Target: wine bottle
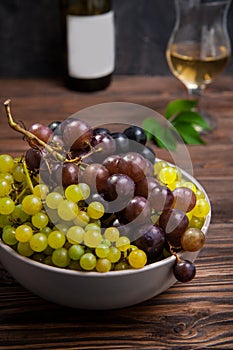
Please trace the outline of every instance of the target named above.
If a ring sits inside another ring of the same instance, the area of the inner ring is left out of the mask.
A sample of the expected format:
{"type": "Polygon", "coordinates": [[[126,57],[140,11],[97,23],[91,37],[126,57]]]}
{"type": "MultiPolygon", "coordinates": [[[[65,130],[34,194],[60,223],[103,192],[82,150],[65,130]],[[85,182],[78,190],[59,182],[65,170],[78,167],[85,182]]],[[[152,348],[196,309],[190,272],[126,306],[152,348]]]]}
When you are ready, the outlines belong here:
{"type": "Polygon", "coordinates": [[[62,8],[63,28],[65,27],[64,35],[65,47],[65,66],[66,84],[70,89],[80,91],[95,91],[105,89],[110,83],[114,69],[115,57],[115,39],[114,16],[111,3],[111,0],[62,0],[62,8]]]}

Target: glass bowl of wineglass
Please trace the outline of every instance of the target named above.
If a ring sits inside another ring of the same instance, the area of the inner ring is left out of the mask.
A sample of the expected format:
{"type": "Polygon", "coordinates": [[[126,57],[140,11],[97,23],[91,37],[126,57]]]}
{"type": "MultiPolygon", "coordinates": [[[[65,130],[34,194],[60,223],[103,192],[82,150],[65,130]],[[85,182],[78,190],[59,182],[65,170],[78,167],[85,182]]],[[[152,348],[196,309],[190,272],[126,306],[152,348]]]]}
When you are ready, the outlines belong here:
{"type": "MultiPolygon", "coordinates": [[[[180,80],[186,87],[190,97],[199,101],[201,95],[206,86],[211,83],[216,76],[223,72],[230,59],[231,53],[231,48],[229,36],[227,28],[227,14],[232,0],[175,0],[176,12],[176,22],[172,33],[169,40],[166,52],[166,56],[169,67],[174,76],[180,80]]],[[[213,117],[200,111],[200,113],[207,121],[211,129],[216,128],[216,122],[213,117]]]]}

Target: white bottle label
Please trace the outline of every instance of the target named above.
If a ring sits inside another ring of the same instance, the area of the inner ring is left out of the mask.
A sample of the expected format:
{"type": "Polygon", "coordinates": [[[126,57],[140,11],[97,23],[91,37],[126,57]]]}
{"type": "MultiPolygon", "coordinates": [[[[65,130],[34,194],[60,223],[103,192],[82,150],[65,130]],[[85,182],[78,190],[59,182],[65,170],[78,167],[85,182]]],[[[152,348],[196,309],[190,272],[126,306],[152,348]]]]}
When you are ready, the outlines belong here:
{"type": "Polygon", "coordinates": [[[105,14],[90,16],[81,16],[67,15],[67,35],[68,57],[68,75],[75,78],[82,78],[86,79],[91,78],[97,78],[105,76],[112,73],[114,69],[115,44],[113,10],[105,14]]]}

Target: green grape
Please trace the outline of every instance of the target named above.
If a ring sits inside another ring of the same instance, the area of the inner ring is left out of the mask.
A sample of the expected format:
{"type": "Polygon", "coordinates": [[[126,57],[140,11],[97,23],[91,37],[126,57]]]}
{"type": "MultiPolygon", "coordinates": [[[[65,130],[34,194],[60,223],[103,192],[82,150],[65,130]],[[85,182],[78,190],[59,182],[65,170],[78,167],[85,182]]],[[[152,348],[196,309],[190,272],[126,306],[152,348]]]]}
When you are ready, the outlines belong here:
{"type": "Polygon", "coordinates": [[[49,255],[45,257],[43,261],[44,264],[51,266],[55,266],[52,260],[52,256],[50,255],[49,255]]]}
{"type": "Polygon", "coordinates": [[[80,184],[73,184],[67,187],[65,191],[65,196],[68,200],[72,200],[73,202],[77,202],[81,200],[86,200],[90,195],[90,188],[87,184],[83,183],[78,183],[80,184]]]}
{"type": "Polygon", "coordinates": [[[95,223],[90,223],[86,225],[84,230],[87,231],[91,230],[101,232],[101,229],[99,225],[95,223]]]}
{"type": "Polygon", "coordinates": [[[205,236],[203,232],[199,229],[197,228],[189,228],[182,234],[181,239],[181,245],[183,249],[187,251],[194,252],[200,250],[203,246],[205,242],[205,236]]]}
{"type": "Polygon", "coordinates": [[[47,208],[53,209],[57,209],[58,205],[63,201],[63,199],[62,195],[58,192],[52,192],[48,194],[45,200],[46,204],[49,207],[47,208]]]}
{"type": "Polygon", "coordinates": [[[3,228],[8,225],[11,225],[10,217],[7,215],[0,214],[0,228],[3,228]]]}
{"type": "Polygon", "coordinates": [[[82,246],[78,244],[76,244],[72,245],[69,249],[68,252],[70,259],[75,260],[79,260],[81,257],[85,252],[83,246],[82,246]]]}
{"type": "Polygon", "coordinates": [[[4,197],[0,198],[0,214],[6,215],[10,215],[14,210],[15,208],[15,204],[13,200],[9,197],[4,197]]]}
{"type": "Polygon", "coordinates": [[[22,204],[17,204],[19,205],[16,205],[14,210],[11,214],[11,217],[13,221],[19,224],[26,223],[24,222],[29,221],[30,217],[31,216],[27,214],[23,211],[22,206],[22,204]]]}
{"type": "Polygon", "coordinates": [[[11,173],[12,170],[14,166],[14,161],[12,157],[10,155],[6,154],[1,154],[0,157],[0,172],[3,173],[11,173]]]}
{"type": "Polygon", "coordinates": [[[44,254],[40,253],[37,253],[33,254],[32,259],[35,261],[43,263],[41,262],[43,262],[45,258],[44,254]]]}
{"type": "Polygon", "coordinates": [[[89,198],[90,194],[90,187],[85,183],[79,183],[78,185],[80,189],[80,191],[82,195],[82,199],[85,200],[89,198]]]}
{"type": "Polygon", "coordinates": [[[158,175],[162,168],[167,167],[168,165],[166,161],[159,161],[155,163],[154,166],[154,175],[158,175]]]}
{"type": "Polygon", "coordinates": [[[65,190],[65,195],[66,199],[70,200],[74,202],[77,202],[81,200],[82,199],[82,195],[80,189],[80,187],[76,184],[71,184],[73,185],[69,185],[65,190]]]}
{"type": "Polygon", "coordinates": [[[19,254],[23,256],[30,257],[34,252],[31,248],[29,242],[18,242],[17,246],[17,250],[19,254]]]}
{"type": "Polygon", "coordinates": [[[130,268],[129,264],[125,261],[123,260],[116,264],[115,269],[116,271],[121,270],[126,270],[130,268]]]}
{"type": "Polygon", "coordinates": [[[31,238],[33,234],[32,228],[29,226],[25,224],[18,226],[15,231],[15,235],[16,239],[20,242],[28,242],[31,238]]]}
{"type": "Polygon", "coordinates": [[[66,235],[69,228],[70,228],[69,223],[65,222],[66,223],[60,223],[56,224],[56,227],[52,230],[57,230],[65,234],[66,235]]]}
{"type": "Polygon", "coordinates": [[[33,214],[31,221],[32,219],[32,224],[37,228],[41,229],[47,226],[47,225],[49,221],[48,216],[43,212],[39,212],[34,215],[33,214]]]}
{"type": "Polygon", "coordinates": [[[77,204],[72,201],[68,200],[64,200],[58,204],[57,212],[60,218],[65,221],[70,221],[74,219],[79,211],[77,204]]]}
{"type": "Polygon", "coordinates": [[[90,253],[86,253],[82,255],[80,259],[80,265],[83,270],[91,271],[92,270],[96,267],[96,258],[94,254],[90,253]]]}
{"type": "Polygon", "coordinates": [[[141,268],[145,266],[147,262],[147,257],[146,253],[142,250],[140,249],[136,249],[138,250],[132,250],[129,255],[128,258],[129,263],[131,267],[136,268],[141,268]]]}
{"type": "Polygon", "coordinates": [[[163,167],[159,172],[158,176],[159,180],[165,184],[171,184],[175,181],[177,177],[177,173],[176,168],[169,166],[165,167],[163,167]]]}
{"type": "Polygon", "coordinates": [[[116,242],[119,238],[120,234],[119,230],[115,227],[109,227],[105,229],[104,233],[104,237],[110,241],[111,242],[116,242]]]}
{"type": "Polygon", "coordinates": [[[47,226],[43,228],[39,231],[42,233],[44,233],[47,237],[51,232],[52,231],[50,227],[47,226]]]}
{"type": "Polygon", "coordinates": [[[0,180],[4,180],[8,181],[9,184],[13,184],[14,182],[14,180],[12,174],[8,173],[0,173],[0,180]]]}
{"type": "Polygon", "coordinates": [[[194,216],[203,218],[207,216],[210,210],[210,206],[207,200],[201,198],[196,201],[196,204],[192,211],[194,216]]]}
{"type": "Polygon", "coordinates": [[[71,260],[68,266],[69,269],[78,271],[82,271],[82,269],[80,265],[80,262],[77,260],[71,260]]]}
{"type": "Polygon", "coordinates": [[[190,221],[189,222],[189,227],[193,227],[201,229],[203,227],[205,219],[201,217],[197,217],[193,215],[190,221]]]}
{"type": "Polygon", "coordinates": [[[119,261],[121,257],[121,252],[117,247],[113,246],[112,245],[109,249],[109,255],[108,253],[107,258],[112,262],[110,263],[115,263],[119,261]]]}
{"type": "Polygon", "coordinates": [[[12,187],[10,183],[5,179],[0,179],[0,197],[4,197],[10,194],[12,190],[12,187]]]}
{"type": "Polygon", "coordinates": [[[25,213],[29,215],[34,215],[39,212],[41,211],[42,207],[42,202],[40,198],[32,194],[24,197],[22,203],[22,208],[25,213]]]}
{"type": "Polygon", "coordinates": [[[79,226],[84,227],[89,223],[90,219],[90,218],[86,212],[82,210],[81,209],[74,220],[73,219],[74,224],[79,226]]]}
{"type": "Polygon", "coordinates": [[[25,176],[23,166],[22,164],[18,164],[13,168],[12,173],[12,175],[15,181],[20,182],[20,183],[24,181],[25,180],[25,176]]]}
{"type": "Polygon", "coordinates": [[[130,248],[130,242],[129,238],[125,236],[121,236],[116,242],[116,246],[119,250],[123,252],[128,251],[126,250],[130,248]]]}
{"type": "Polygon", "coordinates": [[[54,250],[55,249],[51,248],[48,244],[46,248],[43,252],[44,254],[50,256],[51,256],[54,250]]]}
{"type": "Polygon", "coordinates": [[[29,242],[30,244],[31,249],[36,252],[40,252],[44,251],[47,248],[48,244],[48,240],[46,235],[42,233],[35,233],[31,238],[29,242]]]}
{"type": "Polygon", "coordinates": [[[87,208],[87,214],[91,217],[89,218],[97,219],[101,218],[104,214],[104,207],[102,203],[95,201],[89,204],[87,208]]]}
{"type": "Polygon", "coordinates": [[[192,182],[186,181],[182,183],[182,186],[185,187],[190,188],[196,195],[197,189],[196,187],[192,182]]]}
{"type": "Polygon", "coordinates": [[[67,267],[69,265],[70,261],[69,254],[68,255],[68,250],[64,248],[59,248],[55,250],[54,251],[52,255],[52,261],[55,266],[62,267],[67,267]]]}
{"type": "Polygon", "coordinates": [[[110,250],[109,246],[103,243],[100,244],[100,245],[95,248],[95,253],[97,257],[102,258],[106,258],[108,255],[110,251],[110,250]]]}
{"type": "Polygon", "coordinates": [[[69,228],[66,234],[67,239],[69,243],[74,244],[79,244],[83,242],[84,232],[85,232],[83,228],[80,226],[73,226],[69,228]]]}
{"type": "Polygon", "coordinates": [[[103,239],[102,242],[102,244],[107,245],[105,246],[110,247],[112,243],[107,239],[103,239]]]}
{"type": "Polygon", "coordinates": [[[3,240],[6,244],[11,246],[12,245],[16,244],[18,242],[15,236],[15,228],[11,226],[7,226],[6,229],[3,230],[2,237],[3,240]]]}
{"type": "Polygon", "coordinates": [[[34,192],[32,193],[43,200],[45,200],[47,195],[48,195],[49,191],[49,189],[47,185],[43,184],[38,184],[34,187],[33,191],[34,192]]]}
{"type": "Polygon", "coordinates": [[[97,272],[102,272],[102,273],[110,271],[111,269],[112,264],[111,264],[110,260],[109,260],[106,258],[101,258],[97,260],[96,264],[96,268],[97,272]]]}
{"type": "Polygon", "coordinates": [[[87,232],[86,230],[83,237],[84,243],[85,245],[90,248],[95,248],[99,246],[102,241],[102,236],[100,232],[99,231],[89,230],[87,232]]]}
{"type": "Polygon", "coordinates": [[[48,243],[51,248],[56,249],[62,248],[65,243],[66,239],[65,235],[62,232],[58,231],[52,231],[48,236],[48,243]]]}
{"type": "Polygon", "coordinates": [[[200,191],[202,190],[197,189],[196,194],[196,199],[205,199],[205,196],[204,192],[200,191]]]}

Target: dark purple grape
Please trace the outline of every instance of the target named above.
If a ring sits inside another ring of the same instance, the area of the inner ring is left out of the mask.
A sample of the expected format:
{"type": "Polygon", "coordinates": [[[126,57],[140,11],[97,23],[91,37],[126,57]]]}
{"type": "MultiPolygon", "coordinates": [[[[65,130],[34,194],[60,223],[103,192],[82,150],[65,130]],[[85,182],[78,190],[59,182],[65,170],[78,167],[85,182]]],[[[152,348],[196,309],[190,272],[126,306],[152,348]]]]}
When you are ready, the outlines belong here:
{"type": "Polygon", "coordinates": [[[96,127],[93,131],[93,136],[101,134],[109,134],[110,136],[110,132],[107,128],[101,127],[97,128],[96,127]]]}
{"type": "Polygon", "coordinates": [[[108,157],[107,157],[103,162],[102,164],[107,168],[110,174],[110,175],[119,173],[118,164],[118,163],[121,158],[119,155],[112,155],[108,157]]]}
{"type": "Polygon", "coordinates": [[[29,148],[26,152],[25,157],[25,161],[28,169],[35,172],[39,170],[40,166],[41,158],[42,157],[41,152],[37,149],[33,148],[29,148]]]}
{"type": "Polygon", "coordinates": [[[79,182],[79,170],[78,166],[73,163],[64,163],[62,169],[62,178],[59,182],[62,180],[62,186],[65,188],[69,186],[69,185],[76,184],[79,182]]]}
{"type": "Polygon", "coordinates": [[[129,152],[120,159],[118,163],[119,172],[128,175],[135,182],[142,180],[145,175],[144,171],[145,169],[145,159],[139,154],[135,152],[129,152]]]}
{"type": "Polygon", "coordinates": [[[83,148],[90,144],[93,132],[90,126],[85,122],[78,119],[73,119],[71,118],[66,120],[66,121],[62,123],[61,128],[63,139],[66,145],[72,150],[83,148]]]}
{"type": "Polygon", "coordinates": [[[173,272],[175,277],[178,281],[183,282],[183,283],[188,282],[194,278],[196,273],[196,269],[194,264],[188,260],[183,259],[179,258],[180,259],[177,259],[175,264],[173,268],[173,272]]]}
{"type": "Polygon", "coordinates": [[[146,146],[142,148],[141,152],[140,152],[143,157],[147,159],[153,164],[155,163],[156,157],[155,152],[150,147],[146,146]]]}
{"type": "Polygon", "coordinates": [[[135,220],[137,224],[143,224],[149,221],[151,216],[151,208],[148,200],[143,197],[140,196],[136,196],[130,200],[125,208],[121,214],[128,222],[131,222],[135,220]]]}
{"type": "Polygon", "coordinates": [[[195,206],[196,202],[196,196],[194,192],[190,189],[185,187],[180,187],[173,190],[174,201],[172,206],[177,209],[187,212],[191,211],[195,206]]]}
{"type": "Polygon", "coordinates": [[[171,190],[165,186],[157,185],[158,186],[154,186],[149,193],[148,198],[149,201],[153,209],[154,209],[157,211],[164,211],[170,209],[174,200],[173,194],[171,190]]]}
{"type": "Polygon", "coordinates": [[[92,191],[101,193],[105,192],[106,188],[106,184],[109,176],[109,173],[106,167],[100,164],[94,164],[96,163],[92,164],[89,164],[85,169],[83,172],[81,177],[82,181],[89,185],[92,191]]]}
{"type": "Polygon", "coordinates": [[[156,225],[149,225],[145,227],[138,231],[139,237],[135,242],[135,244],[138,248],[143,250],[147,255],[149,261],[155,260],[161,253],[162,253],[165,241],[165,233],[162,228],[156,225]]]}
{"type": "Polygon", "coordinates": [[[61,126],[62,122],[60,121],[55,121],[51,122],[48,126],[49,128],[53,133],[57,135],[61,135],[62,134],[61,131],[61,126]]]}
{"type": "Polygon", "coordinates": [[[160,186],[159,182],[153,177],[144,177],[143,179],[135,184],[135,195],[138,196],[142,196],[146,198],[148,198],[149,193],[151,192],[154,187],[159,186],[160,186]]]}
{"type": "Polygon", "coordinates": [[[112,174],[108,179],[106,185],[106,192],[105,197],[110,201],[114,201],[109,203],[111,212],[115,213],[120,211],[124,209],[129,200],[133,198],[134,195],[135,185],[132,179],[126,175],[122,174],[112,174]]]}
{"type": "Polygon", "coordinates": [[[96,151],[93,155],[94,158],[96,162],[100,162],[108,156],[114,154],[116,150],[116,145],[115,140],[110,136],[112,135],[104,134],[98,134],[92,137],[91,144],[95,149],[96,151]]]}
{"type": "Polygon", "coordinates": [[[145,159],[145,167],[144,172],[146,176],[152,177],[154,174],[154,168],[152,163],[147,159],[145,159]]]}
{"type": "Polygon", "coordinates": [[[147,138],[145,133],[143,129],[137,126],[130,126],[130,127],[125,130],[124,129],[124,134],[130,139],[135,141],[144,145],[146,144],[147,138]]]}
{"type": "Polygon", "coordinates": [[[172,246],[176,248],[182,247],[181,246],[181,237],[188,227],[189,221],[186,215],[183,211],[176,209],[171,209],[164,211],[160,216],[159,221],[159,225],[162,227],[166,234],[166,238],[171,245],[172,246]]]}
{"type": "Polygon", "coordinates": [[[119,132],[113,132],[115,133],[111,133],[112,138],[115,140],[116,144],[116,152],[119,153],[125,153],[129,151],[129,141],[128,137],[124,134],[119,132]]]}
{"type": "MultiPolygon", "coordinates": [[[[49,127],[46,126],[40,123],[36,123],[32,125],[31,125],[29,129],[29,133],[30,132],[41,140],[46,143],[48,142],[52,134],[52,132],[49,127]]],[[[31,140],[28,140],[30,144],[31,144],[31,140]]],[[[32,141],[32,144],[34,144],[34,141],[32,141]]]]}

